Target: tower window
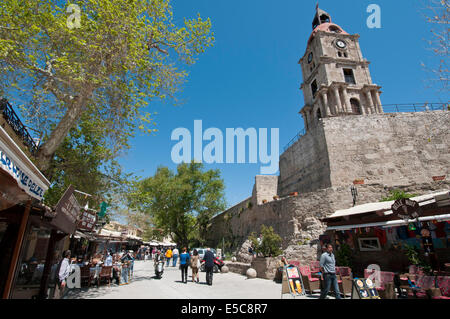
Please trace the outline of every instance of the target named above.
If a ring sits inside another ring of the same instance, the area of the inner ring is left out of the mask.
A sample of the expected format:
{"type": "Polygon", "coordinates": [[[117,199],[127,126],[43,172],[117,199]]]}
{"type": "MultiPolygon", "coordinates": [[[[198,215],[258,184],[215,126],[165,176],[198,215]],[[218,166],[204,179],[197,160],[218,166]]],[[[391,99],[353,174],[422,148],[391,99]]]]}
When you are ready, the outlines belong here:
{"type": "Polygon", "coordinates": [[[356,84],[354,76],[353,71],[352,69],[343,69],[344,74],[345,82],[351,84],[356,84]]]}
{"type": "Polygon", "coordinates": [[[335,33],[341,33],[342,31],[339,27],[332,25],[329,27],[329,31],[335,33]]]}
{"type": "Polygon", "coordinates": [[[317,89],[318,89],[316,80],[314,80],[311,85],[311,89],[313,97],[315,97],[316,93],[317,93],[317,89]]]}
{"type": "Polygon", "coordinates": [[[338,56],[341,57],[342,57],[342,54],[339,50],[338,52],[338,56]]]}
{"type": "Polygon", "coordinates": [[[348,56],[346,52],[344,52],[344,57],[347,58],[348,56]]]}

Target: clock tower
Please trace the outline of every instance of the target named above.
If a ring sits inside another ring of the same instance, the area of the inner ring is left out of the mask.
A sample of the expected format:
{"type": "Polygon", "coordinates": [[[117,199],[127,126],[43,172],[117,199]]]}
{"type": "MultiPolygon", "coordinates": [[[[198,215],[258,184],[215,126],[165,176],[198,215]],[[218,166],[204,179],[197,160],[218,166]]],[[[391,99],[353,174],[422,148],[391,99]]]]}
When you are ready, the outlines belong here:
{"type": "Polygon", "coordinates": [[[303,117],[307,131],[312,127],[322,118],[329,117],[383,113],[380,97],[380,86],[373,84],[368,67],[370,62],[363,58],[359,44],[359,34],[350,35],[338,25],[333,23],[330,15],[326,12],[317,7],[312,26],[313,31],[308,41],[305,54],[300,60],[304,82],[301,86],[304,96],[305,104],[300,113],[303,117]]]}

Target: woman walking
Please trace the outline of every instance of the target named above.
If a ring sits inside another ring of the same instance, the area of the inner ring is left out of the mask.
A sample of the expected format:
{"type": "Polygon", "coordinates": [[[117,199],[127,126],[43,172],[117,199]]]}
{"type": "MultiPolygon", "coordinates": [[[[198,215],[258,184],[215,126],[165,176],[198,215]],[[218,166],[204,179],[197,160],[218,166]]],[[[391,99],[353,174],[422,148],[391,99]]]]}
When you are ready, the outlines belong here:
{"type": "Polygon", "coordinates": [[[191,259],[192,277],[192,282],[195,282],[195,278],[197,283],[199,282],[199,269],[200,261],[198,253],[199,252],[195,249],[194,249],[192,258],[191,259]]]}
{"type": "Polygon", "coordinates": [[[187,253],[187,249],[185,246],[182,251],[182,254],[178,257],[180,257],[180,266],[182,277],[182,281],[183,283],[187,283],[187,279],[188,265],[189,265],[188,263],[190,259],[190,255],[187,253]]]}

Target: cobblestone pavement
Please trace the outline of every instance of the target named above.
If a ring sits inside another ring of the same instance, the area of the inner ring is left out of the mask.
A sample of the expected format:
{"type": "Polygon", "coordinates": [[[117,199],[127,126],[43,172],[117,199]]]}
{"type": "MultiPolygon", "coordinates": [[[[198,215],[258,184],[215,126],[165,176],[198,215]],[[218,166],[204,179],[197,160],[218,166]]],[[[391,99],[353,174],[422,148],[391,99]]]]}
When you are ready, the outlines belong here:
{"type": "MultiPolygon", "coordinates": [[[[107,284],[103,284],[98,288],[94,285],[89,288],[75,289],[69,290],[64,299],[281,299],[281,285],[270,280],[258,279],[247,279],[245,276],[234,273],[215,273],[213,277],[213,286],[208,286],[205,279],[206,273],[200,271],[200,283],[192,283],[191,278],[191,268],[188,272],[188,284],[181,283],[181,271],[176,267],[165,267],[164,273],[162,279],[158,279],[154,278],[154,269],[152,261],[136,261],[134,268],[134,276],[128,285],[119,286],[113,283],[109,288],[107,284]]],[[[318,294],[311,297],[301,297],[301,299],[318,299],[318,294]]],[[[283,297],[288,299],[290,295],[283,297]]]]}

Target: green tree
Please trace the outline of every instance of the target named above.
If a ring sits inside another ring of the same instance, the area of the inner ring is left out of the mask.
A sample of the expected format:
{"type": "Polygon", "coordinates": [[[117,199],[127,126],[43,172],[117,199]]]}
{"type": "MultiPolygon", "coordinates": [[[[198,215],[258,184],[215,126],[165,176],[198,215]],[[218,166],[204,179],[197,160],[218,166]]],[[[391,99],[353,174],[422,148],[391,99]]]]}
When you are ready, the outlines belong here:
{"type": "Polygon", "coordinates": [[[128,196],[129,207],[136,210],[151,215],[155,227],[163,230],[165,235],[172,235],[174,240],[180,247],[184,246],[188,247],[190,243],[196,241],[204,243],[204,237],[210,218],[217,212],[225,209],[224,194],[224,184],[218,170],[203,171],[203,164],[193,162],[189,164],[185,163],[178,165],[176,174],[166,167],[159,167],[155,175],[137,182],[128,196]]]}
{"type": "Polygon", "coordinates": [[[44,173],[49,169],[55,154],[69,133],[80,121],[83,114],[88,114],[89,121],[102,130],[111,151],[116,155],[128,147],[128,139],[139,129],[150,132],[155,130],[152,115],[146,108],[151,100],[173,97],[188,74],[181,65],[190,65],[214,42],[210,19],[204,20],[199,16],[193,19],[184,19],[183,26],[174,26],[170,0],[86,0],[72,1],[10,0],[2,2],[0,9],[0,93],[18,100],[21,95],[22,114],[34,128],[43,133],[43,142],[36,156],[37,165],[44,173]],[[71,24],[75,12],[67,13],[70,5],[78,5],[80,17],[79,27],[71,24]]]}

